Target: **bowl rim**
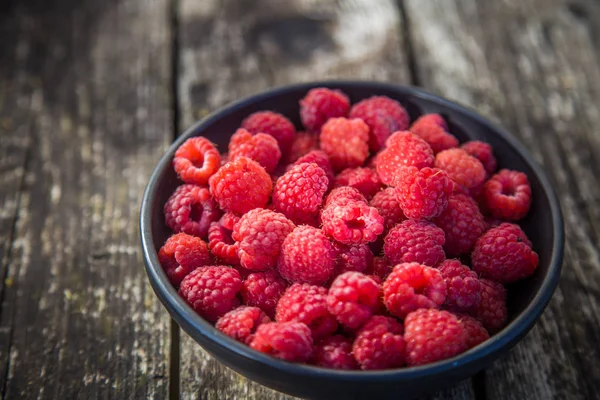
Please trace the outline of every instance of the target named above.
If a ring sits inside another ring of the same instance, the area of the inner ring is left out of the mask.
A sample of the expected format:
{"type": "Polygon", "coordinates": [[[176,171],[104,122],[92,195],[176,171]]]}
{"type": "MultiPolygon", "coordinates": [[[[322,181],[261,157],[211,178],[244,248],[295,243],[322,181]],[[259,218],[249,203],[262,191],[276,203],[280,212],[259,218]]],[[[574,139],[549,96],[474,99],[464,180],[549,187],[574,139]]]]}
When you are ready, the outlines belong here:
{"type": "Polygon", "coordinates": [[[161,158],[150,177],[143,196],[140,215],[140,230],[145,268],[153,289],[169,313],[184,330],[193,337],[199,334],[240,356],[292,374],[351,381],[369,381],[408,380],[441,373],[462,365],[475,363],[499,352],[506,346],[512,346],[531,329],[550,301],[560,278],[564,249],[564,229],[563,218],[557,195],[546,174],[526,148],[510,133],[486,119],[470,108],[415,87],[384,82],[357,80],[326,80],[280,86],[234,101],[218,109],[186,129],[184,133],[175,140],[161,158]],[[317,87],[330,87],[335,88],[340,86],[366,87],[374,90],[391,90],[403,95],[409,95],[442,105],[466,116],[489,128],[509,143],[532,170],[539,180],[543,190],[549,201],[554,233],[552,251],[548,271],[540,288],[527,307],[499,332],[486,341],[454,357],[425,365],[373,371],[329,369],[305,364],[284,361],[257,351],[223,334],[197,314],[179,295],[169,281],[160,264],[151,229],[152,213],[151,207],[154,202],[159,178],[165,169],[170,167],[175,150],[187,139],[222,118],[253,102],[275,97],[290,91],[307,90],[317,87]]]}

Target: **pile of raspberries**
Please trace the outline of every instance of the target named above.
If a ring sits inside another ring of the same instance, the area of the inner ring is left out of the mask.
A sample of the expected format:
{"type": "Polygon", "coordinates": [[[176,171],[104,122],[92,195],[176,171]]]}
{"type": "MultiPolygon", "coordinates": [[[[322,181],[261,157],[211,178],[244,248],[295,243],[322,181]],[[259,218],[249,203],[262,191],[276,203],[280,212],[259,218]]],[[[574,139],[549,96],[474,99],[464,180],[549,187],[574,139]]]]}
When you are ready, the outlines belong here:
{"type": "Polygon", "coordinates": [[[167,224],[174,233],[159,251],[159,259],[169,279],[190,306],[225,335],[279,359],[338,369],[386,369],[425,364],[455,356],[484,341],[507,323],[506,285],[534,274],[539,259],[524,231],[515,223],[528,213],[531,203],[531,188],[525,173],[498,168],[491,146],[478,140],[460,144],[441,115],[427,113],[413,122],[400,102],[380,95],[352,104],[342,91],[316,87],[298,102],[304,131],[299,131],[287,117],[269,110],[249,114],[231,138],[227,151],[221,152],[205,137],[192,137],[177,149],[172,164],[182,182],[163,207],[167,224]]]}

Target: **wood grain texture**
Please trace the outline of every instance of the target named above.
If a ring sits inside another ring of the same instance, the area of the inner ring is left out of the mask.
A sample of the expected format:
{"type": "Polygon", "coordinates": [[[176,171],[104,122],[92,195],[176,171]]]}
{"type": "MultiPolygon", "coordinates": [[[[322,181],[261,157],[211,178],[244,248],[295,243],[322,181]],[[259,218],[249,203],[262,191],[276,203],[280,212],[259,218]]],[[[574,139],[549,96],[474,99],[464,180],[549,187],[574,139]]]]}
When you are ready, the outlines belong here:
{"type": "MultiPolygon", "coordinates": [[[[14,235],[7,261],[8,271],[0,318],[2,353],[8,355],[8,364],[2,365],[2,397],[7,399],[52,398],[166,398],[168,391],[169,318],[150,288],[142,268],[137,222],[142,191],[154,164],[171,139],[168,0],[82,1],[21,1],[9,10],[13,30],[1,42],[0,54],[16,48],[14,72],[18,77],[3,74],[0,83],[6,79],[18,85],[8,92],[9,102],[28,111],[29,124],[16,124],[8,136],[2,135],[2,164],[18,183],[20,174],[25,178],[18,202],[14,235]],[[29,140],[31,144],[25,165],[21,155],[29,140]]],[[[10,193],[1,192],[0,198],[7,202],[19,192],[17,182],[10,193]]]]}

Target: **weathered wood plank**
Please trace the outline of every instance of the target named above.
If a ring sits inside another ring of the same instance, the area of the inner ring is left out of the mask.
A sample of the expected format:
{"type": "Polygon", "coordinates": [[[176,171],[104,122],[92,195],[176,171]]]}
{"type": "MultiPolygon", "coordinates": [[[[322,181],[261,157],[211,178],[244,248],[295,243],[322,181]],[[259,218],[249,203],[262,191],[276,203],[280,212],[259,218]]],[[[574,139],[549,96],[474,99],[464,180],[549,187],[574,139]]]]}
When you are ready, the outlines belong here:
{"type": "MultiPolygon", "coordinates": [[[[27,165],[14,236],[8,263],[8,280],[13,283],[5,288],[0,328],[10,339],[9,364],[2,398],[167,398],[168,384],[169,318],[150,288],[142,268],[137,223],[141,193],[153,166],[171,139],[169,9],[169,0],[76,1],[20,1],[10,13],[15,23],[19,55],[15,69],[32,88],[16,95],[31,112],[31,126],[22,136],[30,135],[33,143],[27,165]]],[[[0,54],[13,48],[9,40],[3,40],[0,54]]]]}
{"type": "Polygon", "coordinates": [[[598,126],[600,117],[595,106],[600,99],[600,76],[598,69],[597,37],[599,22],[597,7],[593,2],[541,1],[478,2],[474,0],[430,1],[405,0],[407,15],[411,22],[417,64],[423,85],[437,92],[472,106],[506,127],[521,138],[548,172],[559,194],[565,216],[567,244],[562,279],[554,298],[538,324],[507,358],[494,364],[486,373],[486,396],[491,399],[573,399],[598,398],[600,391],[600,353],[598,329],[600,267],[598,201],[600,194],[596,179],[600,166],[597,154],[600,149],[598,126]]]}

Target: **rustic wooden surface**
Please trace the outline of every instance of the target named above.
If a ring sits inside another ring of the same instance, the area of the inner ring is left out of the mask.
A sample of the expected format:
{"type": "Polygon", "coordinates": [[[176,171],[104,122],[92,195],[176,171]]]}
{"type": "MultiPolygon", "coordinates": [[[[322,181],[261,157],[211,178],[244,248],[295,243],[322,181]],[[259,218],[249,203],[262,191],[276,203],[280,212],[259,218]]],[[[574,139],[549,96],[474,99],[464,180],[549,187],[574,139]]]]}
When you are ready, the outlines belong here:
{"type": "Polygon", "coordinates": [[[234,99],[285,83],[330,78],[372,79],[419,85],[474,108],[517,135],[545,167],[560,196],[565,217],[567,242],[563,275],[558,289],[538,325],[507,357],[471,379],[431,397],[437,399],[600,399],[600,207],[600,155],[600,4],[592,0],[329,0],[108,0],[103,2],[91,0],[8,0],[0,5],[0,322],[0,388],[3,398],[122,398],[281,399],[290,398],[241,377],[218,363],[175,326],[150,290],[142,270],[137,233],[137,216],[141,192],[151,169],[171,139],[198,118],[234,99]]]}

